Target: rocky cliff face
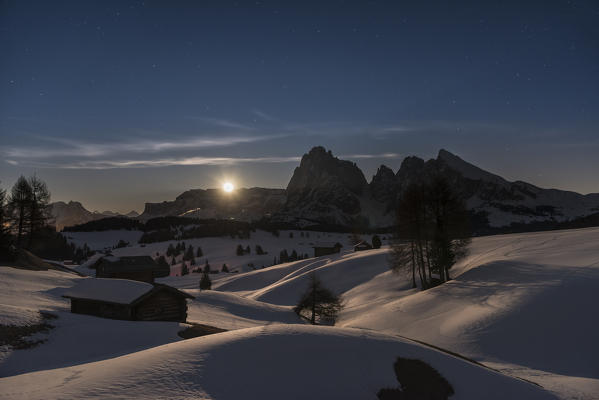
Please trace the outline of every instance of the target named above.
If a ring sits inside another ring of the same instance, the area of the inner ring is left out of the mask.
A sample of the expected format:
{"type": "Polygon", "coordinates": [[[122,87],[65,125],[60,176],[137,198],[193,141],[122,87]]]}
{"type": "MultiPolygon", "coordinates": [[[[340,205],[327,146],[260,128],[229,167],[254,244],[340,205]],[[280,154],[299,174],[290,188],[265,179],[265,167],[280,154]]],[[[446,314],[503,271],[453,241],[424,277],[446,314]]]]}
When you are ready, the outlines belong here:
{"type": "Polygon", "coordinates": [[[303,156],[299,166],[295,170],[286,190],[287,194],[287,200],[284,207],[279,216],[283,215],[291,219],[295,218],[333,224],[351,224],[354,219],[361,216],[361,198],[368,189],[368,184],[362,172],[354,163],[338,159],[322,147],[316,147],[303,156]]]}

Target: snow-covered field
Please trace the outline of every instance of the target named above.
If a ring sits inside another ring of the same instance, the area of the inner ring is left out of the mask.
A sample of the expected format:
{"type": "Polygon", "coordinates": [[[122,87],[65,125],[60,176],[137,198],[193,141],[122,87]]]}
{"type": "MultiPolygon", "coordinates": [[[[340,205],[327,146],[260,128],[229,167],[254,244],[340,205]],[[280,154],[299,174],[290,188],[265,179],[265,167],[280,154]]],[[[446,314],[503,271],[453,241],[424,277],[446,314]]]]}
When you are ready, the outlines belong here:
{"type": "MultiPolygon", "coordinates": [[[[254,232],[251,239],[209,238],[185,241],[201,248],[212,267],[227,263],[230,267],[245,270],[249,262],[258,267],[254,272],[213,274],[213,291],[198,292],[199,273],[160,279],[197,297],[189,301],[188,321],[220,327],[231,331],[183,341],[175,333],[182,328],[176,323],[115,321],[68,313],[68,302],[60,296],[80,278],[60,272],[23,271],[0,266],[0,323],[30,323],[41,309],[60,316],[49,323],[58,326],[47,334],[47,342],[27,350],[2,349],[0,364],[0,398],[194,398],[217,399],[260,398],[375,398],[380,388],[398,386],[391,366],[397,356],[418,358],[437,368],[455,388],[453,399],[532,399],[536,398],[599,399],[599,321],[594,310],[599,288],[599,228],[493,236],[473,239],[470,255],[451,270],[453,281],[425,292],[410,288],[409,277],[388,271],[388,248],[350,253],[347,235],[311,233],[310,239],[283,231],[278,239],[266,232],[254,232]],[[335,327],[314,327],[302,324],[292,311],[313,270],[329,289],[341,294],[345,306],[335,327]],[[339,241],[345,246],[340,254],[270,266],[282,248],[311,254],[310,242],[339,241]],[[404,338],[421,341],[468,357],[501,372],[493,371],[404,338]],[[237,243],[253,248],[250,255],[235,256],[237,243]],[[261,257],[254,254],[254,246],[259,243],[269,254],[261,257]],[[539,387],[509,376],[535,381],[539,387]]],[[[165,252],[169,242],[115,249],[114,255],[152,254],[165,252]]]]}

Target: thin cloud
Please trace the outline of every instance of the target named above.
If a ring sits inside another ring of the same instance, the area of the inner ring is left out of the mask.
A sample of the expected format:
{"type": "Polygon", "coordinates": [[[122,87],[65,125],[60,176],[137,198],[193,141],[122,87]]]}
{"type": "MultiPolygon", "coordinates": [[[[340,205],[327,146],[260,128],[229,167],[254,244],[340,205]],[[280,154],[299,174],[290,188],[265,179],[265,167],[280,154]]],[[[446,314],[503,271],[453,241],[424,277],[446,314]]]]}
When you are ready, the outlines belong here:
{"type": "MultiPolygon", "coordinates": [[[[144,168],[179,166],[207,166],[228,165],[251,164],[261,163],[266,164],[289,163],[298,163],[302,160],[300,156],[275,157],[207,157],[198,156],[194,157],[189,157],[152,159],[132,160],[128,159],[116,160],[81,160],[69,162],[39,161],[35,161],[17,162],[10,160],[11,165],[25,165],[33,167],[65,169],[97,169],[144,168]]],[[[385,153],[381,154],[364,154],[342,155],[338,157],[344,159],[366,159],[395,158],[400,157],[400,154],[394,153],[385,153]]]]}
{"type": "Polygon", "coordinates": [[[38,167],[65,169],[107,169],[130,168],[164,167],[175,166],[224,165],[234,165],[246,163],[288,163],[292,162],[296,163],[300,161],[302,157],[293,156],[291,157],[241,157],[237,158],[233,157],[196,157],[168,158],[152,160],[106,160],[96,161],[92,160],[76,161],[68,163],[36,162],[26,164],[31,166],[38,167]]]}
{"type": "Polygon", "coordinates": [[[60,144],[61,148],[35,147],[7,147],[2,152],[4,156],[13,159],[45,159],[61,157],[75,157],[90,158],[108,156],[126,153],[157,153],[176,150],[196,150],[217,147],[225,147],[240,144],[257,142],[284,137],[284,133],[275,135],[209,137],[185,139],[175,141],[157,140],[145,140],[122,142],[100,143],[92,143],[60,138],[46,138],[46,140],[60,144]]]}
{"type": "Polygon", "coordinates": [[[370,159],[391,158],[396,158],[401,157],[401,154],[395,153],[384,153],[380,154],[361,154],[343,155],[339,156],[339,158],[356,159],[370,159]]]}
{"type": "Polygon", "coordinates": [[[252,113],[264,120],[267,121],[275,121],[278,119],[271,115],[256,109],[255,109],[251,111],[253,112],[252,113]]]}

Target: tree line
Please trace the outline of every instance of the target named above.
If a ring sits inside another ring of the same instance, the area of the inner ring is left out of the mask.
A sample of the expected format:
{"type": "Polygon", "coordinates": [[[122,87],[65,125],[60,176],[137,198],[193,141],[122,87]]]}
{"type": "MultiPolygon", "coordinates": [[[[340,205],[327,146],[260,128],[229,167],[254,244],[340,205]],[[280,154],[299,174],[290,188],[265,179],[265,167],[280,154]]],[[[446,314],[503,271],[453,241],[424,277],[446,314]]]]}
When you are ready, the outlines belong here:
{"type": "Polygon", "coordinates": [[[45,258],[62,259],[78,257],[83,258],[89,255],[90,251],[86,244],[81,248],[76,248],[73,244],[69,244],[66,239],[55,231],[49,210],[49,204],[51,195],[46,183],[35,175],[28,178],[20,176],[10,190],[0,188],[0,259],[11,260],[15,257],[19,249],[27,249],[39,256],[45,258]]]}
{"type": "Polygon", "coordinates": [[[447,179],[441,176],[434,176],[425,182],[410,184],[405,190],[400,198],[397,210],[397,228],[395,240],[391,250],[391,268],[396,271],[406,270],[411,273],[412,287],[417,287],[417,276],[422,290],[433,287],[450,279],[450,270],[455,263],[466,255],[470,240],[469,220],[467,210],[463,201],[453,189],[447,179]]]}

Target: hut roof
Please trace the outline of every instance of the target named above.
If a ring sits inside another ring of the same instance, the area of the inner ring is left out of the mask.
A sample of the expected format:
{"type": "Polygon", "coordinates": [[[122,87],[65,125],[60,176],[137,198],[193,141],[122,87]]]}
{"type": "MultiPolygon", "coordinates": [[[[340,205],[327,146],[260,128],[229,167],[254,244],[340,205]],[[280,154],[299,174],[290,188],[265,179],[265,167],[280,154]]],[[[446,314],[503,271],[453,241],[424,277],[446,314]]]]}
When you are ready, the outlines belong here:
{"type": "Polygon", "coordinates": [[[64,292],[63,297],[68,298],[85,299],[120,304],[136,304],[157,291],[165,290],[183,297],[193,299],[194,297],[175,288],[162,284],[152,284],[144,282],[122,279],[100,278],[87,278],[78,281],[74,287],[68,289],[64,292]]]}
{"type": "Polygon", "coordinates": [[[87,278],[80,280],[72,287],[68,289],[63,293],[63,297],[96,300],[114,303],[125,304],[129,304],[138,298],[148,293],[153,289],[153,285],[149,283],[137,281],[121,279],[97,278],[87,278]]]}
{"type": "Polygon", "coordinates": [[[123,256],[119,257],[111,256],[106,256],[101,259],[100,264],[105,272],[130,271],[137,271],[150,269],[154,270],[158,268],[157,263],[149,256],[123,256]]]}

